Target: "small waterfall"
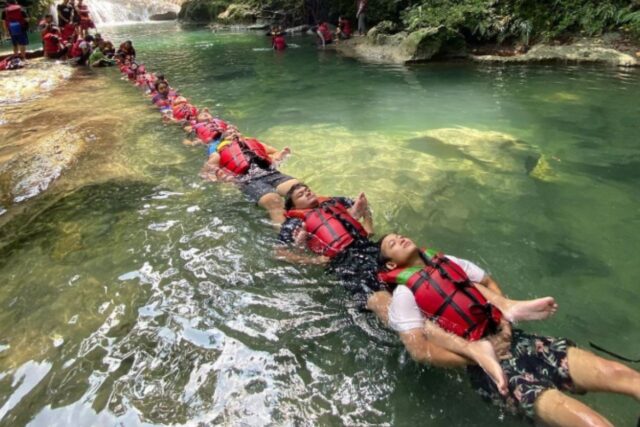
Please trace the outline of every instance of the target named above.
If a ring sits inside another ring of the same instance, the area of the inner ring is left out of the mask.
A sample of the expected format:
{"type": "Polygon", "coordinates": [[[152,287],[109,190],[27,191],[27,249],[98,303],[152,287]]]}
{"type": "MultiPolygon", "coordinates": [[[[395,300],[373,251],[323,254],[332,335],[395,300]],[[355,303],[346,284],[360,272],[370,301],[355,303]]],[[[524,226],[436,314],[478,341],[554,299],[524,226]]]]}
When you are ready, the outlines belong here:
{"type": "Polygon", "coordinates": [[[150,15],[172,11],[177,13],[179,11],[181,0],[85,0],[84,2],[88,7],[91,13],[92,18],[97,26],[101,25],[131,22],[139,22],[148,21],[150,15]]]}

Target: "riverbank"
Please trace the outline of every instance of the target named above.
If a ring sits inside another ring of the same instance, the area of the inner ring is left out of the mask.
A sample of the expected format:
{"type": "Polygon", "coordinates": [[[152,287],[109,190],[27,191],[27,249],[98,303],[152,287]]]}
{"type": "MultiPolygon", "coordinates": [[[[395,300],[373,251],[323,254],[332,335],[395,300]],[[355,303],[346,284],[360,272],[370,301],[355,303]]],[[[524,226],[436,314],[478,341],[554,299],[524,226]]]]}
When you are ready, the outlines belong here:
{"type": "Polygon", "coordinates": [[[28,223],[47,206],[49,201],[88,185],[113,179],[130,179],[139,177],[118,148],[122,143],[123,136],[131,126],[118,111],[125,111],[128,117],[142,117],[149,112],[138,102],[125,102],[120,85],[114,84],[108,70],[96,70],[72,67],[63,63],[34,58],[26,68],[0,73],[0,91],[3,95],[0,116],[0,223],[2,242],[10,241],[9,234],[18,233],[19,226],[5,227],[18,216],[26,218],[23,222],[28,223]],[[44,203],[39,199],[46,193],[44,203]]]}
{"type": "Polygon", "coordinates": [[[636,67],[640,65],[640,46],[632,43],[618,35],[612,34],[597,38],[577,38],[564,43],[541,43],[533,46],[528,50],[519,45],[486,45],[468,46],[460,35],[440,28],[423,29],[412,33],[383,34],[376,28],[371,29],[366,36],[340,41],[336,44],[336,49],[340,54],[367,62],[391,64],[403,64],[455,59],[464,59],[484,63],[595,63],[626,67],[636,67]]]}

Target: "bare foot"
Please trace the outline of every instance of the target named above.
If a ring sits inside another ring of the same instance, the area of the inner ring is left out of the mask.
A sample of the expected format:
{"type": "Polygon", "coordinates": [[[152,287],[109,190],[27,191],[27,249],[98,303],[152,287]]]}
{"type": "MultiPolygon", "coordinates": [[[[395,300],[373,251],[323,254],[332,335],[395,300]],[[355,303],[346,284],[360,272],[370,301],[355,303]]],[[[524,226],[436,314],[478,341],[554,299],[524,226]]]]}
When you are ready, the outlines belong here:
{"type": "Polygon", "coordinates": [[[524,301],[516,301],[512,302],[504,314],[507,319],[512,322],[522,321],[541,320],[545,319],[553,315],[557,310],[558,306],[553,297],[546,297],[537,299],[524,301]]]}
{"type": "Polygon", "coordinates": [[[472,359],[476,362],[495,383],[500,394],[504,396],[508,394],[508,381],[503,371],[493,348],[490,342],[484,339],[478,341],[470,342],[468,348],[471,354],[472,359]]]}

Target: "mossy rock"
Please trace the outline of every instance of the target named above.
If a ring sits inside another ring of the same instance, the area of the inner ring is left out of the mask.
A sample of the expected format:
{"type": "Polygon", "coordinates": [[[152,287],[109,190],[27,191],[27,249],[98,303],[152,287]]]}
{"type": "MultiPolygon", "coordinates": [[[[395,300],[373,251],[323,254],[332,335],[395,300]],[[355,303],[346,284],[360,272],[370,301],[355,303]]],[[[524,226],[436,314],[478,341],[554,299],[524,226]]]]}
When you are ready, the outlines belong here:
{"type": "Polygon", "coordinates": [[[225,11],[229,5],[229,1],[225,0],[188,0],[182,4],[178,17],[181,20],[200,23],[207,23],[215,20],[219,14],[225,11]]]}
{"type": "Polygon", "coordinates": [[[243,4],[230,4],[226,10],[218,15],[217,18],[220,21],[227,24],[251,24],[255,22],[256,18],[256,13],[250,6],[243,4]]]}
{"type": "Polygon", "coordinates": [[[367,36],[372,40],[376,40],[379,35],[390,35],[394,34],[398,31],[398,27],[394,22],[390,21],[381,21],[367,32],[367,36]]]}
{"type": "Polygon", "coordinates": [[[466,44],[463,37],[459,33],[452,31],[441,26],[421,29],[411,33],[403,40],[401,47],[406,55],[410,58],[409,61],[419,62],[429,60],[435,56],[460,56],[464,55],[466,44]]]}

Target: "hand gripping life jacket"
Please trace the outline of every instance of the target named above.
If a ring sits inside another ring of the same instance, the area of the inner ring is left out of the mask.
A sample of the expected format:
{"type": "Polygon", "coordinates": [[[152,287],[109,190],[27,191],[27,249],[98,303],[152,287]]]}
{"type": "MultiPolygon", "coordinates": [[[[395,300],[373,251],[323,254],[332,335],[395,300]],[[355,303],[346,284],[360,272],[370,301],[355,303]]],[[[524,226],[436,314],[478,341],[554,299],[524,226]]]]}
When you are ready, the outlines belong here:
{"type": "Polygon", "coordinates": [[[268,155],[265,146],[255,139],[249,138],[245,139],[236,139],[229,144],[222,146],[219,153],[220,157],[219,166],[225,169],[236,175],[240,175],[244,173],[248,170],[252,163],[254,163],[263,168],[267,168],[271,164],[271,160],[268,155]]]}
{"type": "Polygon", "coordinates": [[[332,258],[342,252],[358,237],[366,237],[367,233],[359,222],[349,214],[347,207],[335,199],[325,198],[319,198],[319,204],[317,208],[287,211],[285,215],[289,218],[297,218],[303,220],[306,231],[310,236],[307,242],[308,248],[314,253],[332,258]]]}
{"type": "Polygon", "coordinates": [[[488,333],[494,332],[502,317],[502,313],[488,302],[479,291],[471,282],[461,267],[440,253],[420,252],[426,267],[399,268],[391,271],[378,273],[380,280],[390,285],[405,285],[413,292],[417,305],[428,318],[435,319],[440,327],[448,331],[471,341],[479,340],[488,333]]]}

